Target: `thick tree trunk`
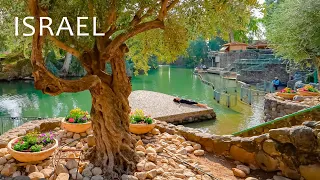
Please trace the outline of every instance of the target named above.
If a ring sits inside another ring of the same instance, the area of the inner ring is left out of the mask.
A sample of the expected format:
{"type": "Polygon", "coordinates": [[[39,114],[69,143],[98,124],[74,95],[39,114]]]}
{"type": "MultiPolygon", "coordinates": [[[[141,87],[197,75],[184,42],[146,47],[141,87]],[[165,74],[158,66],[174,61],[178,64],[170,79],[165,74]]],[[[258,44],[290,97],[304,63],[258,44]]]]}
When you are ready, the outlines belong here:
{"type": "Polygon", "coordinates": [[[129,118],[130,108],[128,100],[131,90],[131,86],[125,71],[124,53],[117,53],[114,58],[112,58],[110,62],[112,67],[112,80],[111,84],[101,83],[90,90],[92,98],[92,103],[91,116],[93,125],[93,129],[96,140],[96,146],[95,153],[93,153],[96,164],[103,167],[108,179],[115,179],[119,178],[121,174],[126,174],[132,172],[135,168],[135,158],[134,147],[135,141],[131,136],[129,132],[129,118]]]}
{"type": "Polygon", "coordinates": [[[315,63],[317,67],[317,71],[318,75],[317,73],[318,79],[318,88],[320,91],[320,57],[316,57],[315,61],[317,62],[315,63]]]}
{"type": "Polygon", "coordinates": [[[61,76],[67,76],[68,74],[69,69],[72,58],[72,54],[67,52],[65,58],[63,66],[61,70],[60,69],[61,76]]]}

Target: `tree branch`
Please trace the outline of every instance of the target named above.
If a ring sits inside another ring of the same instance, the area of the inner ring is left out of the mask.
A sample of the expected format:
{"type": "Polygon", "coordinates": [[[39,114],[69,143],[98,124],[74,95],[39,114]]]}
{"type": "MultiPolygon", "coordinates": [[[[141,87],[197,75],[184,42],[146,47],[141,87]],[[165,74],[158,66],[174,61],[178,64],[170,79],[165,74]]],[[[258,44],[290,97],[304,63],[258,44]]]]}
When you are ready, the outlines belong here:
{"type": "Polygon", "coordinates": [[[55,45],[64,50],[70,53],[74,56],[78,58],[79,60],[80,58],[80,52],[73,48],[69,46],[68,46],[64,43],[60,41],[55,37],[53,36],[49,36],[49,40],[51,40],[55,45]]]}
{"type": "Polygon", "coordinates": [[[166,16],[167,10],[167,5],[169,0],[162,0],[161,5],[161,7],[159,11],[158,19],[162,21],[163,21],[165,16],[166,16]]]}
{"type": "Polygon", "coordinates": [[[148,30],[160,28],[163,29],[164,27],[164,23],[158,19],[155,20],[143,23],[137,25],[130,31],[126,33],[123,33],[118,36],[110,43],[108,47],[107,52],[111,52],[115,50],[116,48],[120,47],[120,45],[130,38],[140,33],[148,30]]]}
{"type": "Polygon", "coordinates": [[[174,0],[167,8],[167,12],[171,10],[179,1],[180,0],[174,0]]]}

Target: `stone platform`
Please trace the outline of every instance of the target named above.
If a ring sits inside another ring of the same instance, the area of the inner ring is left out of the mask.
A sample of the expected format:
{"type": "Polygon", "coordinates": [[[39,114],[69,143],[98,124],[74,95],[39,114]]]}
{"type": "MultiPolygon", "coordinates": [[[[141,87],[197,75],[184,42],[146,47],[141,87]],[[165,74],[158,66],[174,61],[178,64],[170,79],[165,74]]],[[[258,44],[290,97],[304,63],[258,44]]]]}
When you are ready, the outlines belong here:
{"type": "Polygon", "coordinates": [[[136,109],[141,109],[148,115],[158,120],[163,121],[169,122],[175,124],[179,124],[184,123],[201,121],[206,120],[214,120],[216,117],[216,115],[212,108],[206,108],[208,109],[198,107],[193,105],[179,104],[172,101],[176,97],[165,94],[156,92],[149,91],[140,90],[136,91],[133,91],[129,97],[129,100],[132,111],[136,109]]]}

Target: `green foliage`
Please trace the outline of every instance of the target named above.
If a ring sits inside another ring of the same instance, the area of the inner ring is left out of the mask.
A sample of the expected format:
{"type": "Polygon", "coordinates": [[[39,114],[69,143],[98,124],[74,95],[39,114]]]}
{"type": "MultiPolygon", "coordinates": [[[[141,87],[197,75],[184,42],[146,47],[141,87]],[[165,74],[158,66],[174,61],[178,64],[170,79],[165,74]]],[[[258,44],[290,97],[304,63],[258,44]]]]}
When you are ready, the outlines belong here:
{"type": "Polygon", "coordinates": [[[38,144],[31,146],[30,149],[31,152],[40,152],[43,146],[41,145],[36,145],[38,144]]]}
{"type": "Polygon", "coordinates": [[[66,121],[70,123],[85,123],[89,121],[90,120],[90,116],[87,111],[83,111],[79,108],[75,108],[70,111],[68,116],[66,117],[66,121]]]}
{"type": "Polygon", "coordinates": [[[45,146],[54,142],[54,137],[53,133],[50,132],[48,133],[37,134],[36,132],[32,132],[30,133],[29,133],[20,139],[17,140],[13,145],[13,149],[17,151],[24,151],[39,152],[45,146]]]}
{"type": "Polygon", "coordinates": [[[145,116],[144,112],[142,111],[144,110],[137,109],[137,110],[131,113],[130,114],[130,118],[129,116],[130,122],[130,123],[135,124],[140,124],[142,123],[151,124],[153,123],[153,119],[149,116],[145,116]]]}
{"type": "MultiPolygon", "coordinates": [[[[156,29],[143,32],[130,38],[126,43],[130,50],[128,54],[135,64],[135,69],[143,69],[146,73],[149,67],[148,63],[150,56],[156,56],[159,62],[165,62],[170,63],[177,59],[181,55],[185,54],[191,40],[194,40],[201,35],[205,39],[215,36],[220,36],[227,40],[230,30],[244,30],[250,19],[251,10],[258,6],[257,0],[243,0],[245,1],[233,0],[224,1],[218,0],[181,0],[167,13],[167,17],[164,20],[165,27],[162,29],[156,29]]],[[[116,11],[116,21],[112,24],[116,30],[110,37],[114,39],[120,34],[128,33],[133,29],[131,22],[141,8],[144,16],[149,9],[153,9],[147,18],[143,19],[141,23],[148,22],[157,19],[160,9],[160,3],[156,0],[132,0],[128,1],[120,0],[115,1],[109,0],[96,0],[92,1],[86,0],[78,1],[80,0],[40,0],[40,6],[49,10],[47,15],[52,18],[53,22],[51,26],[54,32],[56,32],[63,17],[67,17],[71,25],[74,32],[76,32],[77,17],[90,17],[88,8],[89,2],[93,2],[93,16],[97,17],[97,29],[101,31],[107,31],[110,27],[107,16],[115,9],[116,11]]],[[[13,20],[15,16],[20,17],[20,34],[23,32],[30,32],[27,28],[22,25],[22,18],[29,15],[27,1],[14,1],[0,0],[1,11],[5,14],[3,21],[4,27],[0,33],[0,39],[4,38],[5,43],[10,50],[17,49],[20,51],[29,50],[25,55],[30,55],[30,47],[31,37],[14,36],[14,29],[13,20]]],[[[62,42],[69,46],[75,46],[73,47],[82,53],[85,49],[92,49],[96,38],[92,36],[93,24],[91,20],[81,22],[87,25],[87,28],[82,28],[83,32],[90,32],[90,37],[84,37],[70,36],[68,31],[62,31],[58,39],[62,42]]],[[[45,50],[56,48],[50,41],[47,40],[45,50]]]]}
{"type": "Polygon", "coordinates": [[[269,19],[266,20],[267,28],[267,37],[275,49],[277,54],[284,57],[284,58],[299,61],[307,59],[316,59],[320,57],[320,12],[320,0],[307,0],[303,1],[297,0],[285,0],[278,5],[273,7],[272,12],[269,19]]]}

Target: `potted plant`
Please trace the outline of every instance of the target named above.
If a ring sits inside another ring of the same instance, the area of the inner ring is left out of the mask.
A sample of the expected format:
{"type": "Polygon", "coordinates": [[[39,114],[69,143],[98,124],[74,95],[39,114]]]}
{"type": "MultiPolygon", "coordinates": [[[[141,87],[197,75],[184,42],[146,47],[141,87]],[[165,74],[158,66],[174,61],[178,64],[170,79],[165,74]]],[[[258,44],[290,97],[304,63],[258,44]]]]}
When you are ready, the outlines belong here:
{"type": "Polygon", "coordinates": [[[85,131],[92,127],[91,126],[90,116],[87,111],[83,111],[79,108],[75,108],[70,111],[69,114],[61,123],[62,128],[63,128],[68,131],[78,133],[87,132],[85,131]]]}
{"type": "Polygon", "coordinates": [[[40,161],[45,159],[52,155],[57,147],[58,147],[58,141],[54,138],[54,134],[50,132],[51,133],[44,133],[40,134],[34,133],[29,133],[26,135],[22,137],[18,137],[13,139],[8,143],[7,147],[8,151],[12,156],[12,157],[21,162],[31,162],[40,161]]]}
{"type": "Polygon", "coordinates": [[[295,95],[296,97],[297,93],[295,91],[290,88],[287,87],[285,88],[279,92],[278,91],[277,96],[284,97],[282,98],[287,99],[292,100],[295,95]]]}
{"type": "Polygon", "coordinates": [[[149,116],[146,116],[143,111],[144,110],[137,110],[135,111],[130,113],[130,123],[129,128],[130,132],[134,133],[135,134],[144,134],[150,132],[155,126],[153,119],[149,116]]]}
{"type": "Polygon", "coordinates": [[[302,88],[298,89],[298,93],[303,96],[320,96],[320,94],[318,90],[311,85],[306,85],[302,88]]]}

